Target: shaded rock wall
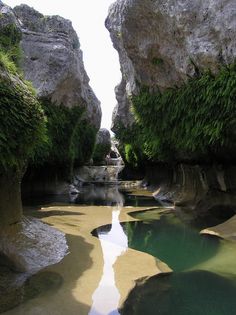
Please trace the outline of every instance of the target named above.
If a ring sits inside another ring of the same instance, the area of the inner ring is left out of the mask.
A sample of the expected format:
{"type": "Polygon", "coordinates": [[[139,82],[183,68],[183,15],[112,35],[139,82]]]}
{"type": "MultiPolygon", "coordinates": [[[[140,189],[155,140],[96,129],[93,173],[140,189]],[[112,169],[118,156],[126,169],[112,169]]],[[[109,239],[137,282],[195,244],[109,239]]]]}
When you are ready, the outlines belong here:
{"type": "Polygon", "coordinates": [[[188,211],[196,211],[196,214],[205,214],[210,211],[219,210],[219,211],[230,210],[236,213],[236,166],[225,166],[221,165],[209,166],[205,166],[197,165],[193,166],[184,164],[173,167],[163,165],[147,168],[146,178],[144,182],[154,190],[154,197],[165,203],[173,203],[176,208],[186,209],[188,211]]]}

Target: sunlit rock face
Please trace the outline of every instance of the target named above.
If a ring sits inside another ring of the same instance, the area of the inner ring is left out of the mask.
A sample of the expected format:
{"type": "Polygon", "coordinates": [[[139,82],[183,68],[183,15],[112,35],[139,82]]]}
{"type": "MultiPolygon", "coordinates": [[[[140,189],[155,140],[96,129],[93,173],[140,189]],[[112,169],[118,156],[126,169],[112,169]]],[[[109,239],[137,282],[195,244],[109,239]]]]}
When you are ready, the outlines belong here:
{"type": "Polygon", "coordinates": [[[66,241],[64,233],[61,232],[36,219],[30,218],[23,218],[21,222],[13,225],[1,228],[0,235],[0,265],[5,265],[16,271],[22,272],[26,272],[30,274],[34,273],[47,266],[57,263],[66,255],[68,247],[66,241]]]}
{"type": "Polygon", "coordinates": [[[14,24],[19,30],[20,32],[20,26],[18,21],[15,15],[10,7],[6,5],[0,0],[0,12],[2,15],[0,21],[0,29],[2,29],[4,27],[9,25],[10,24],[14,24]]]}
{"type": "Polygon", "coordinates": [[[178,86],[197,73],[202,69],[209,69],[214,73],[222,65],[234,62],[236,55],[236,2],[232,0],[208,0],[204,1],[186,0],[179,1],[169,0],[117,0],[110,8],[108,17],[106,21],[106,26],[110,33],[113,44],[119,55],[122,74],[122,81],[120,87],[116,88],[118,104],[113,119],[113,126],[119,121],[127,124],[126,113],[131,105],[125,101],[128,95],[137,92],[138,87],[137,83],[162,90],[171,87],[178,86]]]}
{"type": "Polygon", "coordinates": [[[113,111],[112,118],[112,125],[111,127],[112,131],[116,133],[121,125],[126,128],[131,127],[134,121],[134,116],[132,112],[130,110],[130,104],[128,96],[126,92],[126,82],[123,78],[121,82],[117,87],[116,85],[115,91],[117,102],[117,103],[113,111]]]}
{"type": "Polygon", "coordinates": [[[111,138],[109,130],[108,130],[105,128],[101,128],[98,133],[97,135],[96,144],[99,144],[111,146],[111,138]]]}
{"type": "Polygon", "coordinates": [[[84,68],[83,57],[78,37],[70,21],[58,16],[44,16],[40,13],[26,5],[21,5],[14,8],[14,12],[19,21],[23,35],[21,44],[23,51],[23,59],[22,66],[24,73],[26,79],[32,82],[37,91],[39,98],[46,98],[59,105],[61,104],[68,107],[79,105],[83,106],[86,110],[86,114],[93,125],[98,129],[100,125],[101,115],[100,103],[89,85],[89,78],[84,68]]]}
{"type": "Polygon", "coordinates": [[[54,284],[51,281],[51,276],[50,272],[36,273],[46,267],[57,263],[62,260],[67,253],[68,249],[65,234],[48,225],[43,223],[39,220],[33,218],[25,217],[19,222],[9,226],[1,227],[0,234],[0,313],[8,310],[32,298],[39,293],[42,288],[43,293],[49,289],[51,285],[60,285],[62,280],[59,275],[55,273],[52,275],[54,284]],[[31,285],[36,279],[36,289],[31,285]],[[43,282],[39,279],[41,278],[43,282]]]}

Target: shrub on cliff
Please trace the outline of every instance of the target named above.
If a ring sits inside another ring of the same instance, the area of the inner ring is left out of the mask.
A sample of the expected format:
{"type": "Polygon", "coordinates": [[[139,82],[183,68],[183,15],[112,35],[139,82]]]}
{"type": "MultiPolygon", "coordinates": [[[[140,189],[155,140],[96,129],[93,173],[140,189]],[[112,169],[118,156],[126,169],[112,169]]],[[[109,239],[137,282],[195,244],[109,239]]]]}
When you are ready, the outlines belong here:
{"type": "Polygon", "coordinates": [[[80,106],[75,106],[70,108],[53,104],[48,100],[43,100],[41,103],[47,118],[47,133],[48,141],[38,145],[35,157],[31,162],[31,167],[37,167],[46,163],[56,168],[59,167],[64,167],[66,175],[68,170],[71,170],[74,165],[81,165],[91,158],[94,147],[96,136],[96,131],[94,127],[90,125],[88,121],[84,117],[84,109],[80,106]]]}
{"type": "Polygon", "coordinates": [[[15,24],[11,23],[5,25],[0,28],[0,47],[1,51],[3,51],[9,54],[9,55],[16,64],[18,63],[21,56],[21,49],[19,45],[19,43],[22,37],[22,35],[21,31],[17,28],[15,24]]]}
{"type": "Polygon", "coordinates": [[[34,94],[29,89],[27,85],[16,76],[9,75],[8,73],[0,69],[0,122],[1,120],[0,129],[0,168],[6,171],[12,169],[19,171],[26,165],[27,159],[33,156],[35,148],[41,142],[45,141],[45,117],[43,111],[34,94]]]}
{"type": "Polygon", "coordinates": [[[109,153],[111,149],[111,145],[109,144],[97,144],[95,147],[95,149],[93,153],[93,159],[96,164],[96,162],[100,162],[104,161],[105,158],[109,153]]]}
{"type": "MultiPolygon", "coordinates": [[[[234,154],[236,150],[235,142],[236,136],[234,129],[236,118],[236,65],[222,68],[216,76],[209,72],[204,73],[200,77],[191,79],[181,87],[169,89],[163,92],[151,93],[146,87],[142,88],[139,95],[132,97],[133,108],[136,118],[136,124],[143,133],[138,136],[141,143],[141,151],[150,159],[156,161],[169,161],[195,159],[206,159],[212,161],[220,159],[228,159],[233,158],[233,155],[227,156],[227,152],[234,154]]],[[[136,146],[137,138],[134,138],[131,142],[132,146],[136,146]]]]}
{"type": "Polygon", "coordinates": [[[138,122],[135,122],[130,126],[126,128],[121,122],[120,122],[116,124],[116,138],[118,141],[118,149],[124,161],[131,166],[136,168],[142,166],[148,158],[149,157],[145,155],[144,150],[144,141],[145,143],[144,137],[143,130],[141,126],[138,122]]]}
{"type": "Polygon", "coordinates": [[[42,108],[37,99],[31,84],[23,80],[19,72],[18,64],[21,56],[21,49],[19,43],[22,36],[21,32],[14,23],[8,23],[7,17],[3,17],[1,21],[0,34],[0,122],[0,167],[1,171],[7,172],[11,170],[21,172],[26,167],[28,159],[33,157],[36,147],[41,143],[46,141],[46,119],[42,108]]]}

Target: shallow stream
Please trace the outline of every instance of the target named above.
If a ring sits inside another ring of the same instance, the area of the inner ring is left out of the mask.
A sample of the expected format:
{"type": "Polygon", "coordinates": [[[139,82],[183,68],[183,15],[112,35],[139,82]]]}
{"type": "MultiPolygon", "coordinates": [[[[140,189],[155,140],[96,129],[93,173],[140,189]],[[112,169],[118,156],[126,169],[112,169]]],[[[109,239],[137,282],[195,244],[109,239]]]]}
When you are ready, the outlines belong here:
{"type": "MultiPolygon", "coordinates": [[[[12,294],[21,294],[21,304],[11,309],[15,305],[8,305],[9,310],[3,313],[7,315],[84,315],[146,314],[155,315],[236,315],[236,243],[213,236],[199,234],[200,230],[206,227],[203,220],[189,220],[189,216],[159,204],[145,191],[120,192],[117,186],[90,185],[81,189],[79,195],[71,198],[64,196],[48,198],[41,198],[25,201],[25,215],[35,216],[65,233],[69,249],[68,255],[59,263],[44,269],[27,280],[20,292],[12,290],[12,294]]],[[[222,223],[214,217],[212,223],[222,223]]],[[[211,223],[208,216],[207,224],[211,223]]]]}

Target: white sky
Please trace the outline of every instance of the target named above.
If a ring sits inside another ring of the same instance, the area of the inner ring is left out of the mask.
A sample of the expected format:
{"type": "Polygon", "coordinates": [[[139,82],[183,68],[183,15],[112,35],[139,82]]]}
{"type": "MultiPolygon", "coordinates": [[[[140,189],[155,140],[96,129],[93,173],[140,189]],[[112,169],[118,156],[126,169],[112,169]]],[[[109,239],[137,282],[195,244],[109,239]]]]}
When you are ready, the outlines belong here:
{"type": "Polygon", "coordinates": [[[110,38],[109,33],[104,26],[104,22],[107,15],[109,5],[116,0],[41,0],[3,0],[4,3],[12,7],[24,3],[34,8],[45,15],[59,15],[72,21],[73,26],[79,37],[84,60],[85,68],[90,78],[90,84],[99,100],[101,101],[102,113],[102,121],[101,126],[110,130],[112,112],[116,102],[114,90],[115,86],[119,83],[121,78],[119,62],[117,53],[113,47],[110,38]]]}

